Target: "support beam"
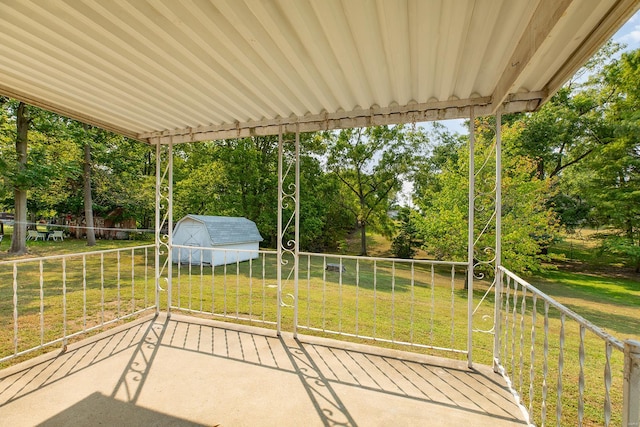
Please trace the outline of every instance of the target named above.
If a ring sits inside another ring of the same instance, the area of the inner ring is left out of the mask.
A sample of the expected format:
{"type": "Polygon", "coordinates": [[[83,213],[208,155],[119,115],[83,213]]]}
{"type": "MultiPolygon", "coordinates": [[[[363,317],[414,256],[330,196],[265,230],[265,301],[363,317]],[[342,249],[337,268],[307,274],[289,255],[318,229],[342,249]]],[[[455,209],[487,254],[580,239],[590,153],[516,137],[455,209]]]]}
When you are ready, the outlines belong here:
{"type": "MultiPolygon", "coordinates": [[[[491,98],[486,97],[467,100],[456,100],[390,107],[373,107],[369,109],[357,109],[345,112],[326,113],[311,115],[235,123],[154,132],[137,135],[138,139],[145,140],[152,144],[181,143],[256,136],[277,135],[281,132],[286,133],[322,131],[326,130],[432,121],[451,119],[468,119],[472,108],[476,117],[492,114],[491,109],[491,98]]],[[[528,111],[534,111],[540,106],[540,99],[546,96],[546,92],[532,92],[513,95],[508,98],[503,107],[505,113],[528,111]]]]}
{"type": "Polygon", "coordinates": [[[530,61],[562,17],[573,0],[541,0],[507,64],[494,90],[491,105],[491,114],[495,113],[500,106],[506,101],[511,91],[512,86],[527,67],[530,61]]]}

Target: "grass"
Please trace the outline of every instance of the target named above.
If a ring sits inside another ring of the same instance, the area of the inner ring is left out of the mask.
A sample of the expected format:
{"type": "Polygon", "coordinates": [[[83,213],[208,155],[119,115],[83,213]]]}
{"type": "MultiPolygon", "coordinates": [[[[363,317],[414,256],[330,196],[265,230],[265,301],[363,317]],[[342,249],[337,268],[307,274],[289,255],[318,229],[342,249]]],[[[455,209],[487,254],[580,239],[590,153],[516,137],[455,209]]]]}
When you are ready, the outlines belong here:
{"type": "MultiPolygon", "coordinates": [[[[375,337],[378,345],[407,349],[398,341],[428,346],[465,349],[467,337],[467,292],[463,289],[464,269],[458,266],[452,279],[451,267],[436,267],[367,260],[344,260],[345,273],[325,271],[324,263],[340,263],[338,258],[319,255],[300,258],[298,323],[302,333],[312,333],[360,342],[371,342],[367,337],[375,337]]],[[[44,261],[44,330],[40,323],[39,263],[20,263],[18,273],[19,350],[39,345],[42,335],[45,341],[59,337],[65,327],[69,334],[148,306],[153,300],[152,270],[153,256],[151,250],[146,254],[147,270],[144,266],[145,254],[140,250],[133,254],[127,249],[121,253],[119,264],[116,254],[105,255],[103,286],[99,255],[85,256],[86,277],[83,281],[82,256],[67,260],[66,294],[67,324],[63,320],[61,260],[44,261]],[[86,298],[86,313],[82,308],[86,298]]],[[[272,327],[277,320],[277,282],[275,253],[265,253],[258,260],[218,267],[173,265],[172,305],[180,310],[207,317],[211,316],[272,327]]],[[[528,279],[538,288],[619,338],[639,338],[638,309],[640,305],[640,291],[637,280],[598,273],[576,272],[560,268],[528,279]]],[[[538,298],[535,308],[530,293],[523,300],[521,289],[514,298],[512,282],[507,306],[503,304],[501,359],[527,407],[533,400],[531,411],[536,423],[541,424],[544,364],[545,306],[538,298]],[[529,381],[532,371],[534,388],[529,392],[529,381]]],[[[557,418],[557,377],[563,378],[560,425],[576,425],[580,371],[580,329],[577,323],[564,319],[563,374],[559,375],[562,316],[551,307],[548,313],[546,422],[551,423],[557,418]]],[[[602,340],[586,331],[583,343],[584,352],[585,412],[584,425],[603,425],[603,380],[606,350],[602,340]]],[[[11,262],[0,264],[0,357],[13,353],[13,268],[11,262]]],[[[620,423],[622,355],[614,350],[611,354],[613,425],[620,423]]],[[[63,242],[29,242],[30,254],[70,253],[86,248],[85,242],[68,239],[63,242]]],[[[475,363],[492,364],[493,335],[477,332],[472,335],[475,363]]],[[[491,329],[494,297],[491,292],[473,317],[476,329],[491,329]]],[[[285,305],[282,309],[283,330],[293,330],[293,309],[285,305]]],[[[473,305],[478,304],[489,285],[481,281],[476,284],[473,305]]],[[[293,277],[284,269],[283,294],[293,294],[293,277]]],[[[376,256],[388,255],[383,239],[374,236],[376,256]]],[[[139,242],[112,242],[99,242],[99,249],[128,246],[139,242]]],[[[452,354],[413,346],[412,351],[447,356],[452,354]]],[[[163,291],[161,306],[166,307],[168,295],[163,291]]]]}

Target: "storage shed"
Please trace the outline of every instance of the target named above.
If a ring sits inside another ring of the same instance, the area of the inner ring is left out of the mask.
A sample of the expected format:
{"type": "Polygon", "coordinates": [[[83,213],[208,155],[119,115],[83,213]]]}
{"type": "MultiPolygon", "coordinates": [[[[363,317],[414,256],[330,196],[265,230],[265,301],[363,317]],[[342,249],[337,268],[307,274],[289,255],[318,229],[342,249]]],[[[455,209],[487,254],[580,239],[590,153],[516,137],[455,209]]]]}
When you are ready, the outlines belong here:
{"type": "Polygon", "coordinates": [[[179,263],[222,265],[258,258],[259,243],[263,240],[254,222],[242,217],[205,216],[200,215],[187,215],[178,221],[174,229],[173,240],[173,245],[188,246],[195,248],[173,248],[172,254],[174,262],[179,263]]]}

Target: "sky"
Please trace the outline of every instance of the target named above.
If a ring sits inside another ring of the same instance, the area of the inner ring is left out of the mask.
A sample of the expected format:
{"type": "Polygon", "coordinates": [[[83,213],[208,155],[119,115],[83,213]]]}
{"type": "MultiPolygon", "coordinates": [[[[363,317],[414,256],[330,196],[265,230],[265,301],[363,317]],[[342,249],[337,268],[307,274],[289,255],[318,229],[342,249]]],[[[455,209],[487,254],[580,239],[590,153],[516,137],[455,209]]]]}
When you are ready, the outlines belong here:
{"type": "MultiPolygon", "coordinates": [[[[631,51],[640,48],[640,11],[638,11],[621,28],[613,37],[614,41],[621,44],[626,45],[625,51],[631,51]]],[[[447,127],[450,131],[462,134],[467,134],[468,130],[464,125],[464,121],[460,119],[456,120],[448,120],[440,122],[447,127]]]]}

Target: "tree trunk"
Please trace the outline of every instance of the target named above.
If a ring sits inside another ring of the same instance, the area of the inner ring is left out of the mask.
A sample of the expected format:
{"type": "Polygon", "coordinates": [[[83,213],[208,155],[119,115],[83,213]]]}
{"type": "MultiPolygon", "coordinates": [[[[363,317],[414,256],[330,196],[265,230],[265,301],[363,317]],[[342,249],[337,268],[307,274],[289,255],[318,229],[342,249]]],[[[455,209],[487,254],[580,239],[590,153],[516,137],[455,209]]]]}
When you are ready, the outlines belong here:
{"type": "Polygon", "coordinates": [[[84,145],[83,183],[84,185],[83,191],[84,195],[84,207],[86,227],[87,246],[95,246],[96,244],[93,216],[92,201],[91,178],[91,149],[89,140],[87,139],[84,145]]]}
{"type": "Polygon", "coordinates": [[[361,224],[361,256],[368,256],[367,252],[366,231],[366,225],[363,221],[361,224]]]}
{"type": "MultiPolygon", "coordinates": [[[[27,203],[27,190],[14,187],[15,209],[14,227],[11,245],[9,252],[15,254],[22,254],[26,253],[27,203]]],[[[23,171],[26,167],[28,138],[29,120],[27,107],[24,103],[20,102],[17,111],[16,119],[17,129],[16,142],[15,144],[19,171],[23,171]]]]}

